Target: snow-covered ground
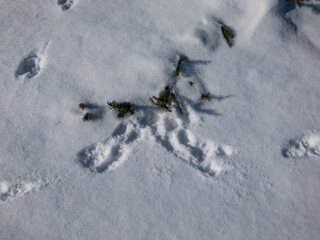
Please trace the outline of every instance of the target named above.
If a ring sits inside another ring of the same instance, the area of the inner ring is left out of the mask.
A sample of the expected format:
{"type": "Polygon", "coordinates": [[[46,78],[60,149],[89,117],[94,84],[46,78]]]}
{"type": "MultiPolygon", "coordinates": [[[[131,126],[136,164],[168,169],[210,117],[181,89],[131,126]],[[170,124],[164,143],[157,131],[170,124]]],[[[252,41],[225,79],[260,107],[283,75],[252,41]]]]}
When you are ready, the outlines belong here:
{"type": "Polygon", "coordinates": [[[302,7],[285,0],[163,0],[159,1],[53,0],[13,1],[3,0],[0,9],[0,87],[2,91],[0,95],[0,239],[259,239],[320,239],[320,233],[320,39],[320,2],[315,0],[305,1],[302,7]],[[149,102],[149,97],[157,96],[167,85],[179,101],[182,113],[177,106],[172,106],[172,113],[166,112],[149,102]],[[116,119],[116,113],[107,106],[107,101],[132,101],[136,113],[121,119],[116,119]],[[228,46],[220,27],[227,26],[234,34],[233,47],[228,46]],[[186,55],[189,60],[182,62],[179,76],[174,75],[180,55],[186,55]],[[85,112],[92,114],[89,122],[81,121],[85,112]],[[210,92],[210,101],[201,101],[200,96],[210,92]],[[77,105],[84,102],[87,107],[83,112],[77,105]]]}

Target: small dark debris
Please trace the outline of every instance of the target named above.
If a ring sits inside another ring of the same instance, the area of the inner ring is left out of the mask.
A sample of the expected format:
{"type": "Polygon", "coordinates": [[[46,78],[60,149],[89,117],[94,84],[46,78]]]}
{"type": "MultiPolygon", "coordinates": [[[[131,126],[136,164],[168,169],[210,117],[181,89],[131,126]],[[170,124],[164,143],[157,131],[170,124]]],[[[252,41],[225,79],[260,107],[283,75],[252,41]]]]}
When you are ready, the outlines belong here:
{"type": "Polygon", "coordinates": [[[80,103],[78,106],[81,110],[85,110],[86,106],[87,107],[84,103],[80,103]]]}
{"type": "Polygon", "coordinates": [[[201,100],[204,101],[210,101],[210,92],[206,93],[208,94],[201,94],[201,100]]]}
{"type": "Polygon", "coordinates": [[[221,28],[223,35],[225,39],[229,46],[230,47],[234,46],[233,45],[233,41],[234,35],[232,31],[228,26],[224,25],[222,25],[221,28]]]}
{"type": "Polygon", "coordinates": [[[176,98],[174,94],[170,91],[170,87],[168,86],[166,86],[164,90],[160,93],[158,98],[154,96],[149,98],[152,104],[153,104],[166,111],[171,112],[173,111],[169,108],[174,102],[178,107],[180,112],[182,113],[182,111],[176,98]]]}
{"type": "Polygon", "coordinates": [[[184,55],[180,55],[177,67],[175,72],[176,76],[179,76],[180,74],[181,68],[181,64],[189,59],[188,58],[188,57],[184,55]]]}
{"type": "Polygon", "coordinates": [[[117,117],[120,118],[124,118],[128,112],[129,113],[132,115],[134,114],[134,109],[132,107],[134,106],[129,102],[121,102],[119,103],[115,101],[111,101],[113,102],[107,102],[110,108],[115,110],[118,111],[117,117]]]}
{"type": "Polygon", "coordinates": [[[92,114],[90,113],[85,113],[82,119],[84,121],[88,121],[92,118],[92,114]]]}

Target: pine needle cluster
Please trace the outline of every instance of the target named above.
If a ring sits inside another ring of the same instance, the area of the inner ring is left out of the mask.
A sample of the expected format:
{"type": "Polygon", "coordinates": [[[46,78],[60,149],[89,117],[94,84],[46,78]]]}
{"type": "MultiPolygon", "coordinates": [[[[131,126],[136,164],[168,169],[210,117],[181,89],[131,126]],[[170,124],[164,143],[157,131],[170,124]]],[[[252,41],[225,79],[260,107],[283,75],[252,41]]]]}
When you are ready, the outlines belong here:
{"type": "Polygon", "coordinates": [[[206,93],[208,94],[201,94],[201,97],[200,97],[202,101],[210,101],[210,92],[206,93]]]}
{"type": "Polygon", "coordinates": [[[170,91],[170,87],[168,86],[166,86],[163,92],[160,93],[159,97],[155,97],[155,96],[149,98],[152,104],[153,104],[166,111],[171,112],[173,111],[169,108],[172,104],[173,103],[179,106],[179,104],[174,94],[170,91]]]}
{"type": "Polygon", "coordinates": [[[82,110],[85,110],[86,106],[87,107],[84,103],[80,103],[79,105],[78,103],[78,107],[82,110]]]}
{"type": "Polygon", "coordinates": [[[230,47],[234,46],[233,45],[233,41],[234,35],[232,31],[228,26],[224,25],[222,25],[221,28],[221,30],[225,39],[229,46],[230,47]]]}
{"type": "Polygon", "coordinates": [[[180,75],[181,68],[181,64],[189,59],[188,58],[188,57],[184,55],[180,55],[178,63],[176,69],[175,73],[177,77],[180,75]]]}
{"type": "Polygon", "coordinates": [[[87,112],[88,113],[85,113],[82,119],[84,121],[88,121],[92,118],[92,114],[87,112]]]}
{"type": "Polygon", "coordinates": [[[134,109],[132,107],[134,106],[129,102],[119,102],[113,101],[111,102],[107,102],[107,103],[111,109],[113,109],[118,112],[117,117],[120,118],[124,118],[128,112],[129,113],[132,115],[134,114],[134,109]]]}

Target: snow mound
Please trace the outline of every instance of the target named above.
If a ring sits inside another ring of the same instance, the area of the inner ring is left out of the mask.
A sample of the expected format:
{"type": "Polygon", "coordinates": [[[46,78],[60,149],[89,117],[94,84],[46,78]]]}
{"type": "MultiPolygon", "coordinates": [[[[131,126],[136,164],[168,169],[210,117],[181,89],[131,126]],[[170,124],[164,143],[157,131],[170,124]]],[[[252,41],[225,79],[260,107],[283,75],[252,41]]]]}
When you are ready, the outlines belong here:
{"type": "Polygon", "coordinates": [[[294,157],[298,158],[308,156],[306,157],[313,156],[319,156],[320,154],[320,134],[311,134],[305,136],[301,138],[291,139],[288,143],[286,147],[284,147],[282,152],[284,157],[294,157]]]}

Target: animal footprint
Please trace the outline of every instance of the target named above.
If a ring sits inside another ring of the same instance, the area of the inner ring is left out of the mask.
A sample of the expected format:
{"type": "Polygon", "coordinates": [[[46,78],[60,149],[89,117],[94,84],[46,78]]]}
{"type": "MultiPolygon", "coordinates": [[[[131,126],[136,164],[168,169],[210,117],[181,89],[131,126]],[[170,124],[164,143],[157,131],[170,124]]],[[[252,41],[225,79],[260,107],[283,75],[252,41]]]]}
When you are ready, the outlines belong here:
{"type": "Polygon", "coordinates": [[[185,130],[180,119],[170,118],[164,118],[159,120],[157,124],[157,128],[153,132],[158,142],[170,152],[171,152],[185,162],[198,169],[204,173],[213,176],[217,176],[227,171],[230,168],[225,164],[223,162],[223,158],[230,156],[233,152],[233,150],[230,146],[217,144],[212,141],[206,140],[200,140],[195,137],[189,130],[185,130]]]}
{"type": "Polygon", "coordinates": [[[42,67],[44,66],[46,49],[48,45],[48,41],[44,47],[42,51],[39,53],[32,51],[24,58],[22,59],[17,68],[15,72],[15,78],[17,79],[24,76],[28,79],[32,78],[39,74],[41,70],[42,67]]]}
{"type": "Polygon", "coordinates": [[[61,6],[62,11],[65,11],[70,9],[74,3],[74,1],[72,0],[58,0],[58,6],[61,6]]]}
{"type": "Polygon", "coordinates": [[[35,53],[34,52],[30,52],[27,57],[24,58],[20,63],[15,73],[15,77],[18,78],[21,76],[25,75],[28,79],[33,77],[37,75],[40,71],[40,60],[39,56],[35,53]]]}
{"type": "Polygon", "coordinates": [[[191,165],[195,167],[204,173],[213,176],[218,176],[223,173],[228,172],[226,171],[230,168],[224,163],[223,158],[229,156],[233,153],[233,149],[229,146],[216,144],[215,142],[209,140],[197,139],[188,131],[182,129],[177,132],[176,136],[172,136],[172,145],[173,143],[175,153],[181,158],[188,162],[191,165]]]}
{"type": "Polygon", "coordinates": [[[79,154],[79,160],[82,166],[90,170],[91,171],[100,173],[116,169],[119,166],[127,159],[130,153],[131,149],[133,145],[140,136],[140,132],[135,126],[135,125],[130,123],[128,124],[121,124],[117,127],[112,136],[103,142],[94,144],[94,145],[84,149],[79,154]]]}
{"type": "Polygon", "coordinates": [[[320,154],[320,135],[318,134],[312,133],[314,134],[307,135],[301,138],[299,138],[291,139],[282,150],[282,153],[284,157],[294,157],[296,158],[314,156],[319,156],[320,154]]]}
{"type": "Polygon", "coordinates": [[[33,193],[49,185],[54,185],[64,183],[68,180],[70,173],[62,174],[61,173],[52,175],[53,176],[47,176],[49,175],[44,176],[40,173],[32,173],[31,175],[25,176],[22,178],[4,179],[0,180],[0,204],[12,201],[23,196],[33,193]]]}
{"type": "Polygon", "coordinates": [[[0,200],[3,202],[11,201],[26,194],[39,190],[41,187],[47,184],[47,182],[42,179],[37,179],[39,180],[20,180],[10,181],[6,180],[0,181],[0,200]]]}

